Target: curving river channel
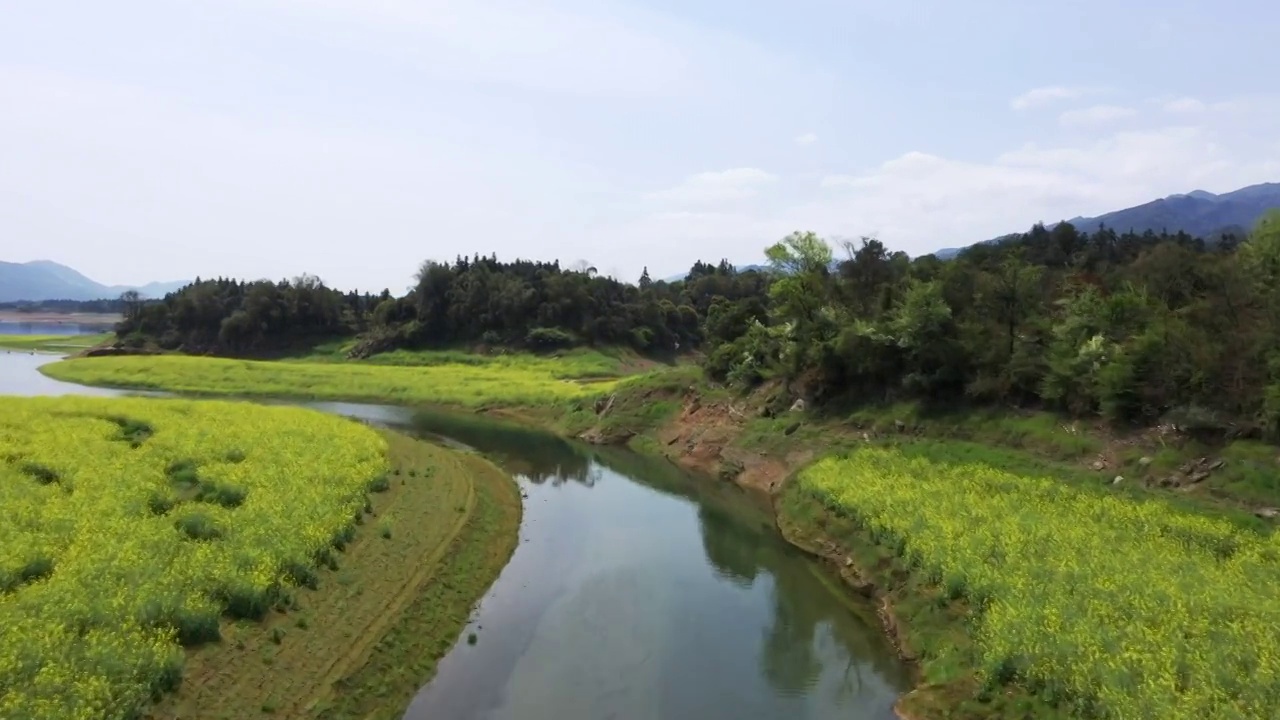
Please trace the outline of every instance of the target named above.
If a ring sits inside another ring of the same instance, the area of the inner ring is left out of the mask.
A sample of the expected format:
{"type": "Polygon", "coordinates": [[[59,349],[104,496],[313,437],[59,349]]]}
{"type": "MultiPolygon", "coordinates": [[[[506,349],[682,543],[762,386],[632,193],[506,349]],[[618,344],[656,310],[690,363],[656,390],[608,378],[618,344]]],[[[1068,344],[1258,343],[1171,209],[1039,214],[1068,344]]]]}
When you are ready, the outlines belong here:
{"type": "MultiPolygon", "coordinates": [[[[406,408],[342,403],[297,403],[467,446],[485,454],[515,476],[526,498],[518,549],[478,606],[454,649],[440,662],[437,675],[413,700],[404,720],[532,720],[787,719],[888,720],[907,679],[871,610],[842,594],[828,572],[782,540],[758,500],[731,484],[692,477],[669,464],[617,449],[589,447],[519,427],[466,416],[413,411],[406,408]]],[[[121,392],[62,383],[42,376],[36,368],[54,357],[0,351],[0,394],[117,394],[121,392]]]]}

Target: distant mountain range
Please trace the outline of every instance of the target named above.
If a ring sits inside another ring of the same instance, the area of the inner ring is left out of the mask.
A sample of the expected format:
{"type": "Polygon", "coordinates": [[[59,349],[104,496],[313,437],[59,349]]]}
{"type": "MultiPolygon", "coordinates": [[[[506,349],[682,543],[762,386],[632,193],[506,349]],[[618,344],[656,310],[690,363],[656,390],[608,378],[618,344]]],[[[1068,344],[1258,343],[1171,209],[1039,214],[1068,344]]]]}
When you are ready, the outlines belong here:
{"type": "Polygon", "coordinates": [[[87,300],[114,299],[129,290],[135,290],[146,298],[159,298],[186,285],[190,281],[154,282],[141,286],[103,285],[64,265],[46,259],[24,263],[12,263],[0,261],[0,302],[63,300],[87,300]]]}
{"type": "MultiPolygon", "coordinates": [[[[1076,217],[1067,221],[1082,231],[1093,232],[1103,225],[1120,233],[1131,231],[1141,233],[1147,230],[1176,232],[1183,231],[1193,236],[1205,238],[1225,232],[1243,234],[1253,227],[1267,210],[1280,208],[1280,183],[1263,183],[1218,195],[1201,190],[1171,196],[1091,218],[1076,217]]],[[[964,248],[946,248],[933,253],[939,258],[948,259],[959,253],[964,248]]],[[[1000,242],[1001,237],[983,242],[1000,242]]]]}

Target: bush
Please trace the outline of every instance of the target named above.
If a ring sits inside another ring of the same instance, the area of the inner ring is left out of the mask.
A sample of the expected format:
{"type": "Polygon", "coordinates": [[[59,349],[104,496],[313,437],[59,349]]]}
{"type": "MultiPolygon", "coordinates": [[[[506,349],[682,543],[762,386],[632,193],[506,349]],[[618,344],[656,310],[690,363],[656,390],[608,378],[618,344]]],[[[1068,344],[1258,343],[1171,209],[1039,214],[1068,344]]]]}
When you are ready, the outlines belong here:
{"type": "Polygon", "coordinates": [[[544,351],[571,347],[577,343],[576,338],[571,334],[559,328],[535,327],[528,332],[525,338],[525,344],[532,349],[544,351]]]}

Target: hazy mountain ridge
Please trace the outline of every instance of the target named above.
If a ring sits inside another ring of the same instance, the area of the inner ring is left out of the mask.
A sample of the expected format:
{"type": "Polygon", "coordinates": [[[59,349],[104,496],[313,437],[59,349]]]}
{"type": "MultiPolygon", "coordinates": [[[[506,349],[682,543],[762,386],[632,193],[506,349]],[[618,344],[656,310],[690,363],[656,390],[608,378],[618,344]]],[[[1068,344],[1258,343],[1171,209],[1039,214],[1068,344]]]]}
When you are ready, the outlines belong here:
{"type": "MultiPolygon", "coordinates": [[[[1266,211],[1280,207],[1280,183],[1263,183],[1220,194],[1197,190],[1182,194],[1176,194],[1136,206],[1089,218],[1078,216],[1067,221],[1081,231],[1092,232],[1104,225],[1121,234],[1131,230],[1140,233],[1150,230],[1156,232],[1167,230],[1171,232],[1183,231],[1197,237],[1208,237],[1225,232],[1243,232],[1253,227],[1266,211]]],[[[944,248],[933,253],[940,258],[947,259],[959,253],[964,248],[944,248]]],[[[1009,235],[981,242],[998,242],[1009,235]]]]}
{"type": "Polygon", "coordinates": [[[159,298],[186,285],[189,281],[152,282],[141,286],[113,285],[109,286],[92,280],[70,267],[49,260],[40,260],[24,263],[15,263],[0,261],[0,302],[63,300],[89,300],[112,299],[129,290],[135,290],[146,298],[159,298]]]}

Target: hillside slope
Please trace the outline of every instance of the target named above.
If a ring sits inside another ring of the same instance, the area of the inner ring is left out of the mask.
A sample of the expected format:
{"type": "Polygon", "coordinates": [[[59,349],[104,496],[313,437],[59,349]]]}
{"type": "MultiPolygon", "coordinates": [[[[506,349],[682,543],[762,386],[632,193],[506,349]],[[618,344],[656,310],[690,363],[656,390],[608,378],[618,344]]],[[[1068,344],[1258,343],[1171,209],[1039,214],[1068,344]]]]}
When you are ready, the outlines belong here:
{"type": "MultiPolygon", "coordinates": [[[[1173,195],[1136,206],[1107,213],[1094,217],[1076,217],[1067,221],[1083,232],[1092,232],[1105,225],[1119,233],[1130,231],[1140,233],[1150,230],[1158,233],[1165,230],[1174,233],[1181,230],[1193,236],[1206,238],[1222,232],[1242,233],[1253,227],[1266,211],[1280,207],[1280,183],[1262,183],[1219,195],[1201,190],[1173,195]]],[[[963,248],[944,248],[933,253],[939,258],[946,259],[957,255],[963,248]]],[[[1000,242],[1007,235],[982,242],[1000,242]]]]}

